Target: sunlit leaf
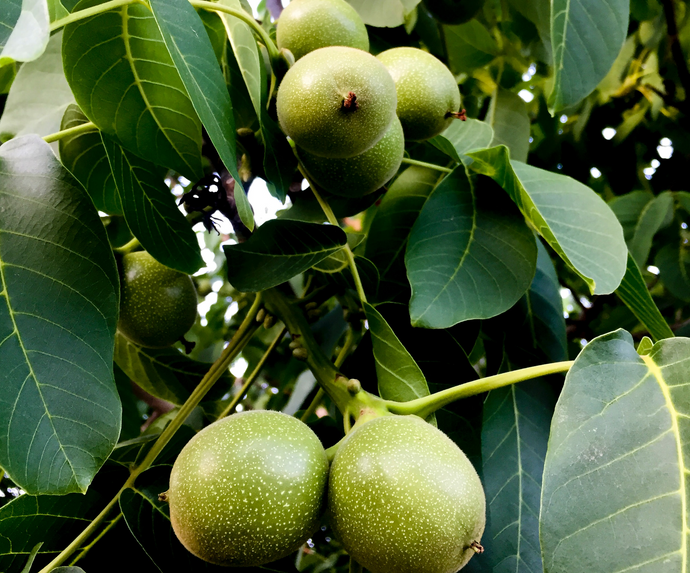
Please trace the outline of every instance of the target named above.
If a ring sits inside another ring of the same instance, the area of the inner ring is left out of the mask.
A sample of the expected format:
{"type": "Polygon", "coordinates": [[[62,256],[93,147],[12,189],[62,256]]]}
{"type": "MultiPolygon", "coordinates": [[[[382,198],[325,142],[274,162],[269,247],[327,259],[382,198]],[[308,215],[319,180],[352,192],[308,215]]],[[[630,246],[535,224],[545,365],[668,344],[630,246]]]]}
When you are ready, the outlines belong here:
{"type": "Polygon", "coordinates": [[[365,0],[347,0],[358,12],[365,24],[378,27],[394,27],[401,26],[405,21],[406,16],[414,10],[421,0],[379,0],[372,2],[365,0]]]}
{"type": "Polygon", "coordinates": [[[475,119],[468,119],[465,121],[453,121],[449,127],[441,134],[429,140],[430,143],[459,163],[461,162],[461,156],[470,150],[484,148],[490,145],[494,136],[491,126],[488,123],[479,121],[475,119]]]}
{"type": "Polygon", "coordinates": [[[570,573],[574,570],[602,573],[617,571],[681,572],[688,557],[688,515],[686,492],[688,487],[687,442],[689,407],[687,372],[690,365],[690,339],[678,338],[659,341],[646,356],[637,355],[631,335],[621,330],[593,339],[580,354],[568,374],[553,417],[543,479],[540,532],[545,571],[549,573],[570,573]]]}
{"type": "Polygon", "coordinates": [[[49,40],[49,16],[47,0],[3,0],[3,9],[0,18],[0,24],[3,30],[0,34],[0,67],[12,62],[27,62],[37,59],[45,50],[49,40]]]}

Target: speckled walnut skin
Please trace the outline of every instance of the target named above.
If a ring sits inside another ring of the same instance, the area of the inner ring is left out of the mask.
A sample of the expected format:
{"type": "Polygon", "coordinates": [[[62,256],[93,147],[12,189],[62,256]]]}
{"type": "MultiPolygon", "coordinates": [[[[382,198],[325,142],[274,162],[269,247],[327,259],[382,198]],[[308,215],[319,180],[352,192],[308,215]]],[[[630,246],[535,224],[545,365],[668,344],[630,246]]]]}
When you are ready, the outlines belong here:
{"type": "Polygon", "coordinates": [[[369,53],[351,47],[333,46],[319,49],[309,53],[294,64],[283,78],[277,93],[277,113],[281,129],[293,139],[296,145],[318,156],[341,158],[357,156],[373,147],[383,136],[394,117],[397,103],[395,84],[386,67],[369,53]],[[357,105],[348,107],[343,105],[346,99],[350,98],[355,95],[357,105]]]}
{"type": "Polygon", "coordinates": [[[223,566],[256,566],[279,559],[299,548],[318,527],[323,510],[328,468],[327,456],[319,440],[310,428],[296,418],[275,411],[257,410],[235,414],[214,423],[197,434],[180,453],[171,472],[168,499],[173,530],[186,548],[201,559],[223,566]]]}
{"type": "Polygon", "coordinates": [[[350,433],[343,442],[332,464],[329,481],[329,508],[334,531],[352,557],[371,573],[453,573],[465,565],[476,552],[469,546],[474,541],[479,541],[485,526],[485,496],[479,477],[464,453],[442,432],[415,416],[383,416],[367,422],[350,433]]]}

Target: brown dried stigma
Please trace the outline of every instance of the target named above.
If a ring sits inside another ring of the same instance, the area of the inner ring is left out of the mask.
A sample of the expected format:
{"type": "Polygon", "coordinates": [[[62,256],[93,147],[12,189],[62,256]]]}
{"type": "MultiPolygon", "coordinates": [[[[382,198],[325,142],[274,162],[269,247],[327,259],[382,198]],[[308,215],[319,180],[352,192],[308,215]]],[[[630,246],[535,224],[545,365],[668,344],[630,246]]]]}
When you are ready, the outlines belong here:
{"type": "Polygon", "coordinates": [[[358,109],[359,105],[357,102],[357,97],[354,92],[350,91],[344,99],[342,105],[342,109],[349,111],[354,111],[358,109]]]}

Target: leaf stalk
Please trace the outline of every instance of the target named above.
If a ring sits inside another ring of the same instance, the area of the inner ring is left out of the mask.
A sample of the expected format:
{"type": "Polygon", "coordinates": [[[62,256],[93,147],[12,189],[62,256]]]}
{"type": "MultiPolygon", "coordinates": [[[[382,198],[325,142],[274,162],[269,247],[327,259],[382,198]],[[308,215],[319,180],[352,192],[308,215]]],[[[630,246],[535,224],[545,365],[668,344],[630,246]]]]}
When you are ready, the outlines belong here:
{"type": "Polygon", "coordinates": [[[59,131],[55,133],[44,136],[43,139],[46,143],[51,143],[67,137],[84,133],[98,130],[97,126],[92,122],[87,122],[77,126],[59,131]]]}

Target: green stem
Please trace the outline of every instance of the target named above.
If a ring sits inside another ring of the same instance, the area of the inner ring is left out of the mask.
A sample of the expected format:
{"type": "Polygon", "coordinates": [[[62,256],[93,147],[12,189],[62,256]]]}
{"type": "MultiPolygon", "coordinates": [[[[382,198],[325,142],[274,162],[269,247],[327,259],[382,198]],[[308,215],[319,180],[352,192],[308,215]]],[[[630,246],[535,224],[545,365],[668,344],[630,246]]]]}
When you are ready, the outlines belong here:
{"type": "Polygon", "coordinates": [[[350,556],[349,569],[349,573],[362,573],[363,571],[363,567],[351,557],[350,556]]]}
{"type": "Polygon", "coordinates": [[[222,419],[232,413],[258,375],[267,359],[282,339],[287,329],[286,327],[283,327],[279,333],[269,346],[257,365],[248,377],[239,392],[235,396],[231,402],[218,417],[218,419],[222,419]]]}
{"type": "MultiPolygon", "coordinates": [[[[347,332],[345,342],[334,363],[335,368],[340,368],[344,362],[354,344],[354,334],[351,328],[347,332]]],[[[325,392],[321,386],[311,403],[307,409],[303,414],[300,421],[306,422],[309,418],[316,410],[325,395],[325,392]]]]}
{"type": "Polygon", "coordinates": [[[191,413],[197,406],[216,381],[220,378],[243,348],[260,325],[255,319],[262,302],[261,294],[259,293],[243,322],[219,358],[214,363],[173,419],[160,435],[141,463],[134,469],[122,487],[106,506],[74,540],[44,568],[38,573],[46,573],[61,565],[95,532],[100,524],[118,502],[122,492],[133,486],[138,476],[151,466],[153,462],[191,413]]]}
{"type": "Polygon", "coordinates": [[[574,361],[566,361],[536,366],[484,378],[463,384],[420,398],[406,402],[384,401],[390,413],[408,415],[413,414],[425,418],[442,407],[457,400],[486,392],[529,379],[567,371],[572,365],[574,361]]]}
{"type": "Polygon", "coordinates": [[[43,140],[48,143],[54,142],[69,136],[76,135],[87,132],[94,131],[98,129],[93,122],[87,122],[71,128],[65,129],[60,131],[43,137],[43,140]]]}
{"type": "MultiPolygon", "coordinates": [[[[308,176],[306,172],[300,164],[300,170],[302,174],[309,183],[311,189],[322,209],[327,219],[330,224],[339,227],[338,221],[332,209],[326,200],[320,196],[315,186],[308,176]]],[[[363,287],[354,258],[354,255],[349,245],[347,243],[343,248],[345,252],[351,272],[352,273],[358,295],[362,303],[367,302],[366,296],[363,287]]]]}
{"type": "Polygon", "coordinates": [[[447,173],[454,171],[452,169],[434,164],[429,163],[408,158],[403,158],[401,163],[418,166],[447,173]]]}
{"type": "Polygon", "coordinates": [[[114,248],[113,251],[122,254],[127,254],[133,251],[140,246],[140,241],[136,238],[132,238],[129,242],[122,246],[114,248]]]}
{"type": "Polygon", "coordinates": [[[110,1],[72,13],[65,17],[55,21],[50,26],[50,33],[64,26],[81,20],[93,16],[106,12],[113,9],[131,4],[139,3],[144,4],[139,0],[110,0],[110,1]]]}
{"type": "Polygon", "coordinates": [[[116,525],[123,516],[124,515],[120,512],[87,546],[83,548],[81,552],[75,557],[70,564],[70,567],[74,565],[87,554],[92,547],[109,531],[116,525]]]}
{"type": "Polygon", "coordinates": [[[273,61],[280,58],[280,53],[277,47],[266,31],[254,20],[254,18],[242,10],[237,10],[212,2],[201,0],[190,0],[190,4],[194,7],[212,11],[220,12],[228,14],[238,18],[250,26],[253,30],[261,39],[268,51],[272,62],[273,61]]]}

